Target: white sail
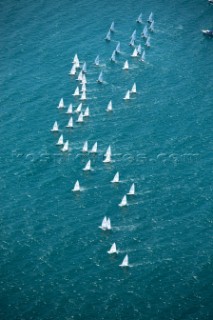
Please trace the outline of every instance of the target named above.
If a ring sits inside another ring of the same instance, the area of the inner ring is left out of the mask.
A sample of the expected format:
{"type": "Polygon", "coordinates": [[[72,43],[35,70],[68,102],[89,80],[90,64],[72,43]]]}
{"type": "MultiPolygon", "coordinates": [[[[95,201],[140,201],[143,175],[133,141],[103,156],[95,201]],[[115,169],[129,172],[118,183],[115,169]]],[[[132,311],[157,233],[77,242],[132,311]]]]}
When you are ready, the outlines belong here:
{"type": "Polygon", "coordinates": [[[134,40],[136,40],[136,30],[134,30],[130,38],[134,40]]]}
{"type": "Polygon", "coordinates": [[[135,48],[131,56],[132,57],[137,57],[138,53],[137,48],[135,48]]]}
{"type": "Polygon", "coordinates": [[[93,153],[97,153],[97,143],[96,141],[92,148],[90,152],[93,153]]]}
{"type": "Polygon", "coordinates": [[[111,39],[111,34],[110,30],[109,30],[105,38],[105,40],[110,41],[111,39]]]}
{"type": "Polygon", "coordinates": [[[86,92],[87,91],[86,86],[86,84],[84,83],[82,83],[81,92],[86,92]]]}
{"type": "Polygon", "coordinates": [[[60,108],[64,108],[65,106],[64,107],[64,102],[63,98],[61,98],[59,104],[57,108],[60,109],[60,108]]]}
{"type": "Polygon", "coordinates": [[[100,55],[98,55],[95,60],[94,64],[97,66],[99,66],[100,61],[99,56],[100,55]]]}
{"type": "Polygon", "coordinates": [[[151,32],[154,32],[154,19],[151,23],[149,28],[151,32]]]}
{"type": "Polygon", "coordinates": [[[64,144],[64,145],[61,150],[63,152],[65,152],[69,150],[69,141],[67,140],[64,144]]]}
{"type": "Polygon", "coordinates": [[[71,117],[68,122],[67,126],[65,127],[69,128],[73,128],[73,118],[71,117]]]}
{"type": "Polygon", "coordinates": [[[134,83],[131,90],[131,93],[136,93],[137,91],[136,87],[136,83],[134,83]]]}
{"type": "Polygon", "coordinates": [[[72,114],[73,112],[73,107],[71,103],[68,108],[66,113],[68,114],[72,114]]]}
{"type": "Polygon", "coordinates": [[[142,18],[142,14],[141,12],[136,21],[136,22],[142,24],[143,22],[142,18]]]}
{"type": "Polygon", "coordinates": [[[138,55],[141,55],[142,49],[141,44],[139,44],[137,48],[138,55]]]}
{"type": "Polygon", "coordinates": [[[112,181],[110,182],[115,183],[119,183],[119,172],[117,172],[114,177],[112,181]]]}
{"type": "Polygon", "coordinates": [[[144,26],[143,31],[141,35],[142,37],[147,38],[148,36],[148,30],[147,26],[144,26]]]}
{"type": "Polygon", "coordinates": [[[110,111],[114,110],[112,108],[112,101],[110,100],[107,107],[106,111],[110,112],[110,111]]]}
{"type": "Polygon", "coordinates": [[[123,70],[128,70],[129,68],[129,64],[127,60],[126,60],[123,67],[123,70]]]}
{"type": "Polygon", "coordinates": [[[77,79],[78,81],[82,81],[83,75],[83,74],[82,70],[81,70],[78,75],[77,79]]]}
{"type": "Polygon", "coordinates": [[[111,161],[111,156],[112,155],[108,154],[103,161],[103,163],[110,163],[111,161]]]}
{"type": "Polygon", "coordinates": [[[115,56],[116,58],[116,54],[115,50],[114,50],[110,59],[112,62],[116,62],[115,56]]]}
{"type": "Polygon", "coordinates": [[[129,45],[133,47],[135,46],[135,42],[134,39],[131,39],[129,45]]]}
{"type": "Polygon", "coordinates": [[[119,253],[118,252],[116,248],[116,244],[114,243],[113,243],[109,251],[106,252],[109,254],[119,253]]]}
{"type": "Polygon", "coordinates": [[[99,83],[103,83],[103,72],[101,71],[98,78],[97,82],[99,83]]]}
{"type": "Polygon", "coordinates": [[[121,51],[120,50],[120,43],[119,41],[116,47],[115,51],[118,55],[121,51]]]}
{"type": "Polygon", "coordinates": [[[153,13],[151,12],[147,21],[150,23],[152,23],[153,19],[153,13]]]}
{"type": "Polygon", "coordinates": [[[131,195],[135,195],[135,184],[133,183],[130,188],[129,192],[126,194],[131,195]]]}
{"type": "Polygon", "coordinates": [[[110,29],[111,32],[114,32],[115,31],[115,27],[114,20],[111,24],[110,29]]]}
{"type": "Polygon", "coordinates": [[[86,141],[83,146],[82,151],[83,152],[88,152],[88,142],[86,141]]]}
{"type": "Polygon", "coordinates": [[[85,73],[84,75],[83,73],[81,83],[83,84],[87,84],[87,81],[85,73]]]}
{"type": "Polygon", "coordinates": [[[80,94],[79,87],[77,86],[73,94],[73,96],[79,96],[80,94]]]}
{"type": "Polygon", "coordinates": [[[100,225],[99,228],[101,228],[103,230],[107,230],[108,222],[108,220],[106,216],[105,216],[102,221],[101,227],[100,225]]]}
{"type": "Polygon", "coordinates": [[[107,220],[107,230],[111,230],[111,221],[109,217],[107,220]]]}
{"type": "Polygon", "coordinates": [[[145,51],[142,52],[144,53],[142,53],[140,61],[145,62],[145,51]]]}
{"type": "Polygon", "coordinates": [[[150,41],[150,37],[148,37],[145,44],[148,48],[149,47],[151,46],[150,41]]]}
{"type": "Polygon", "coordinates": [[[74,64],[76,68],[80,68],[80,64],[79,60],[74,63],[74,64]]]}
{"type": "Polygon", "coordinates": [[[81,96],[80,100],[86,100],[87,99],[86,96],[86,91],[83,91],[81,96]]]}
{"type": "Polygon", "coordinates": [[[129,89],[126,93],[125,97],[122,99],[126,100],[129,100],[130,98],[130,93],[129,89]]]}
{"type": "Polygon", "coordinates": [[[76,68],[75,63],[71,68],[69,75],[70,74],[71,75],[75,75],[76,73],[76,68]]]}
{"type": "Polygon", "coordinates": [[[57,132],[59,130],[57,121],[55,121],[52,129],[50,130],[53,132],[57,132]]]}
{"type": "Polygon", "coordinates": [[[80,113],[82,109],[82,103],[80,103],[77,108],[76,107],[75,113],[80,113]]]}
{"type": "Polygon", "coordinates": [[[110,157],[112,153],[111,150],[111,146],[109,145],[104,155],[105,156],[106,156],[110,155],[110,157]]]}
{"type": "Polygon", "coordinates": [[[79,115],[79,116],[76,122],[77,122],[79,123],[84,122],[83,115],[82,111],[79,115]]]}
{"type": "Polygon", "coordinates": [[[63,133],[59,138],[57,144],[55,145],[63,145],[64,144],[63,135],[63,133]]]}
{"type": "Polygon", "coordinates": [[[89,107],[87,107],[84,112],[84,117],[89,117],[90,115],[89,107]]]}
{"type": "Polygon", "coordinates": [[[80,185],[78,179],[75,184],[73,189],[72,190],[73,192],[80,191],[80,185]]]}
{"type": "Polygon", "coordinates": [[[123,260],[121,264],[118,266],[123,267],[128,267],[129,266],[129,262],[128,255],[126,255],[123,260]]]}
{"type": "Polygon", "coordinates": [[[78,55],[76,53],[75,55],[72,63],[75,64],[77,62],[79,62],[78,55]]]}
{"type": "Polygon", "coordinates": [[[124,196],[123,197],[120,203],[119,204],[120,208],[121,207],[129,205],[127,203],[127,196],[126,195],[124,196]]]}
{"type": "Polygon", "coordinates": [[[82,72],[85,73],[87,72],[87,65],[85,61],[82,67],[82,72]]]}
{"type": "Polygon", "coordinates": [[[84,168],[82,169],[85,171],[90,171],[91,169],[91,160],[89,160],[86,164],[84,168]]]}

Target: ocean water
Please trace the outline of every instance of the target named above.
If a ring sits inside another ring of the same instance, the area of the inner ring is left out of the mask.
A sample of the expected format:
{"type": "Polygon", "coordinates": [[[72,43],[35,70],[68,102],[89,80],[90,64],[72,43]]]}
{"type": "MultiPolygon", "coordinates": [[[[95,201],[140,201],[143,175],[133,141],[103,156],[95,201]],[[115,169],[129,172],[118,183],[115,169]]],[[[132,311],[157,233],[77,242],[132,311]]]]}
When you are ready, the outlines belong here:
{"type": "Polygon", "coordinates": [[[172,1],[97,0],[7,1],[0,0],[0,73],[1,95],[0,130],[1,142],[0,165],[0,213],[1,231],[0,254],[0,320],[61,319],[85,319],[202,320],[213,319],[213,276],[212,197],[213,163],[212,120],[213,112],[212,69],[213,40],[203,36],[200,29],[213,28],[213,6],[209,6],[206,0],[188,1],[184,0],[172,1]],[[73,130],[65,128],[69,118],[65,111],[56,109],[62,96],[67,107],[71,102],[76,107],[80,101],[71,96],[77,84],[76,80],[68,75],[75,52],[82,62],[87,61],[87,98],[82,107],[90,106],[91,116],[81,125],[75,122],[73,130]],[[145,42],[140,36],[144,25],[137,25],[135,20],[142,11],[145,24],[150,11],[154,11],[155,31],[151,36],[151,48],[146,50],[146,64],[130,57],[133,50],[128,44],[132,31],[137,30],[137,44],[145,42]],[[55,144],[60,135],[49,132],[57,119],[63,136],[70,141],[71,150],[65,154],[55,144]],[[128,197],[129,207],[119,209],[118,204],[134,180],[136,187],[136,196],[128,197]],[[81,149],[87,139],[90,147],[98,140],[98,155],[82,154],[81,149]],[[111,217],[112,227],[111,232],[103,232],[98,227],[105,215],[111,217]],[[121,43],[121,54],[117,56],[117,64],[112,64],[109,59],[118,41],[121,43]],[[135,81],[138,92],[129,102],[122,99],[135,81]],[[112,148],[112,163],[103,165],[103,155],[109,144],[112,148]],[[105,43],[104,38],[112,21],[116,21],[111,43],[105,43]],[[118,266],[128,252],[131,267],[125,270],[118,266]],[[107,251],[115,241],[120,252],[115,256],[108,256],[107,251]],[[76,195],[71,191],[78,178],[84,191],[76,195]],[[120,171],[121,183],[116,186],[110,183],[116,171],[120,171]],[[88,173],[81,171],[88,159],[92,160],[93,171],[88,173]],[[105,84],[99,86],[96,81],[102,69],[105,84]],[[109,100],[112,100],[114,112],[110,114],[105,111],[109,100]],[[100,55],[101,67],[95,67],[93,63],[96,55],[100,55]],[[128,59],[131,70],[122,71],[123,62],[128,59]]]}

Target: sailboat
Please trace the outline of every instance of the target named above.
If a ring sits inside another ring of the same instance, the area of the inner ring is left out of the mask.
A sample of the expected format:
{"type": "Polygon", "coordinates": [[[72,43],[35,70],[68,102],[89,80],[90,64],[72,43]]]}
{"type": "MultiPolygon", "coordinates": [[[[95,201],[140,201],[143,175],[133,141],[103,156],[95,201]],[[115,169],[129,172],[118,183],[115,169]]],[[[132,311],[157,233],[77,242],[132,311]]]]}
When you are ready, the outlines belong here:
{"type": "Polygon", "coordinates": [[[119,172],[117,172],[114,177],[112,181],[110,182],[115,183],[119,183],[119,172]]]}
{"type": "Polygon", "coordinates": [[[55,121],[52,129],[50,130],[53,132],[58,132],[59,130],[57,121],[55,121]]]}
{"type": "Polygon", "coordinates": [[[137,51],[138,55],[141,55],[142,49],[141,44],[139,44],[137,48],[137,51]]]}
{"type": "Polygon", "coordinates": [[[79,62],[78,55],[76,53],[75,55],[72,63],[74,64],[78,62],[79,62]]]}
{"type": "Polygon", "coordinates": [[[71,117],[68,122],[67,126],[65,127],[69,128],[73,128],[73,118],[71,117]]]}
{"type": "Polygon", "coordinates": [[[101,71],[98,78],[97,82],[99,83],[103,83],[103,72],[101,71]]]}
{"type": "Polygon", "coordinates": [[[112,108],[112,101],[110,100],[107,107],[106,111],[110,112],[110,111],[114,110],[112,108]]]}
{"type": "Polygon", "coordinates": [[[136,87],[136,83],[134,83],[131,90],[131,93],[136,93],[137,92],[136,87]]]}
{"type": "Polygon", "coordinates": [[[82,69],[79,73],[78,78],[77,76],[77,81],[82,81],[83,74],[82,69]]]}
{"type": "Polygon", "coordinates": [[[114,20],[111,24],[110,29],[111,32],[115,32],[115,28],[113,27],[115,27],[114,20]]]}
{"type": "Polygon", "coordinates": [[[142,53],[140,61],[145,62],[145,51],[142,52],[144,53],[142,53]]]}
{"type": "Polygon", "coordinates": [[[145,44],[148,48],[149,47],[151,46],[150,43],[150,37],[148,37],[145,44]]]}
{"type": "Polygon", "coordinates": [[[150,23],[152,23],[153,19],[153,13],[151,12],[147,21],[150,23]]]}
{"type": "Polygon", "coordinates": [[[151,32],[154,32],[154,19],[151,23],[149,28],[151,32]]]}
{"type": "Polygon", "coordinates": [[[108,230],[112,229],[111,228],[111,223],[110,218],[108,218],[105,216],[102,221],[102,222],[101,226],[98,227],[105,231],[108,230]]]}
{"type": "Polygon", "coordinates": [[[126,93],[125,97],[122,99],[126,100],[129,100],[130,98],[130,93],[129,89],[126,93]]]}
{"type": "Polygon", "coordinates": [[[123,260],[122,263],[118,266],[123,267],[129,267],[129,260],[128,255],[126,255],[123,260]]]}
{"type": "Polygon", "coordinates": [[[71,190],[74,192],[82,191],[80,189],[80,185],[78,179],[75,184],[73,189],[71,190]]]}
{"type": "Polygon", "coordinates": [[[108,154],[103,161],[103,163],[110,163],[111,161],[111,156],[112,155],[108,154]]]}
{"type": "Polygon", "coordinates": [[[119,204],[120,207],[123,207],[128,205],[127,201],[127,197],[128,196],[124,195],[120,203],[119,204]]]}
{"type": "Polygon", "coordinates": [[[126,194],[131,195],[135,195],[135,184],[133,183],[130,188],[129,192],[126,194]]]}
{"type": "Polygon", "coordinates": [[[95,60],[94,64],[97,66],[99,66],[100,62],[99,55],[98,55],[95,60]]]}
{"type": "Polygon", "coordinates": [[[79,87],[77,86],[73,94],[73,96],[79,96],[80,94],[79,87]]]}
{"type": "Polygon", "coordinates": [[[135,46],[135,42],[134,39],[131,39],[129,45],[133,47],[135,46]]]}
{"type": "Polygon", "coordinates": [[[88,152],[88,142],[86,141],[83,146],[82,151],[82,152],[86,153],[84,152],[88,152]]]}
{"type": "Polygon", "coordinates": [[[75,63],[71,68],[70,72],[69,73],[71,76],[76,74],[76,68],[75,63]]]}
{"type": "Polygon", "coordinates": [[[136,22],[140,24],[142,24],[143,23],[142,18],[142,14],[141,12],[136,21],[136,22]]]}
{"type": "Polygon", "coordinates": [[[85,61],[82,67],[82,71],[84,74],[87,73],[87,65],[85,61]]]}
{"type": "Polygon", "coordinates": [[[83,114],[84,117],[89,117],[90,115],[89,107],[87,107],[84,112],[84,116],[83,114]]]}
{"type": "Polygon", "coordinates": [[[123,67],[123,70],[128,70],[129,68],[129,64],[127,60],[126,60],[123,67]]]}
{"type": "Polygon", "coordinates": [[[111,221],[109,217],[107,220],[107,230],[111,230],[111,221]]]}
{"type": "Polygon", "coordinates": [[[83,167],[83,171],[91,171],[91,160],[89,160],[86,164],[84,168],[83,167]]]}
{"type": "Polygon", "coordinates": [[[110,30],[109,30],[105,38],[106,41],[111,41],[111,34],[110,30]]]}
{"type": "Polygon", "coordinates": [[[118,252],[116,248],[116,245],[117,244],[113,243],[109,251],[107,251],[108,254],[112,254],[116,253],[117,255],[118,252]]]}
{"type": "Polygon", "coordinates": [[[58,145],[63,145],[64,144],[63,137],[63,133],[59,138],[57,143],[55,144],[58,145]]]}
{"type": "Polygon", "coordinates": [[[115,55],[116,57],[116,51],[114,50],[110,59],[112,62],[116,62],[115,55]]]}
{"type": "Polygon", "coordinates": [[[73,112],[73,107],[71,103],[68,108],[66,113],[68,114],[72,114],[73,112]]]}
{"type": "Polygon", "coordinates": [[[111,156],[112,152],[111,151],[111,146],[109,145],[104,155],[105,157],[109,155],[111,156]]]}
{"type": "Polygon", "coordinates": [[[82,76],[81,84],[87,84],[87,82],[86,75],[84,73],[82,76]]]}
{"type": "Polygon", "coordinates": [[[64,145],[61,150],[63,152],[67,152],[69,149],[69,141],[67,140],[64,144],[64,145]]]}
{"type": "Polygon", "coordinates": [[[116,47],[115,51],[118,55],[121,51],[120,50],[120,43],[119,41],[116,47]]]}
{"type": "Polygon", "coordinates": [[[85,92],[84,91],[86,92],[87,91],[86,86],[86,84],[84,83],[82,83],[81,92],[85,92]]]}
{"type": "Polygon", "coordinates": [[[97,143],[96,141],[92,148],[90,152],[93,153],[97,153],[97,143]]]}
{"type": "Polygon", "coordinates": [[[134,30],[130,38],[134,40],[136,40],[136,30],[134,30]]]}
{"type": "Polygon", "coordinates": [[[148,36],[148,30],[147,26],[144,26],[141,36],[145,38],[149,37],[148,36]]]}
{"type": "Polygon", "coordinates": [[[86,96],[86,91],[83,91],[81,96],[80,100],[86,100],[87,99],[86,96]]]}
{"type": "Polygon", "coordinates": [[[80,103],[77,108],[76,107],[75,113],[80,113],[82,109],[82,103],[80,103]]]}
{"type": "Polygon", "coordinates": [[[82,111],[79,115],[78,120],[77,118],[76,122],[80,123],[84,122],[83,115],[82,111]]]}
{"type": "Polygon", "coordinates": [[[138,56],[138,52],[136,47],[131,55],[131,57],[137,57],[138,56]]]}
{"type": "Polygon", "coordinates": [[[59,104],[57,108],[60,109],[65,107],[63,98],[61,98],[59,104]]]}

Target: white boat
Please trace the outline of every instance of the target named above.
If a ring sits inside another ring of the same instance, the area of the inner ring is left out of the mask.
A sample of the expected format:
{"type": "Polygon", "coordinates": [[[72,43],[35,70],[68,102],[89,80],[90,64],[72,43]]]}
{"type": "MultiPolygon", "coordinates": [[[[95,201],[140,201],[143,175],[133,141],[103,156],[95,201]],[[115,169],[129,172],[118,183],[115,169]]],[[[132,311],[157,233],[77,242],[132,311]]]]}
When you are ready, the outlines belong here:
{"type": "Polygon", "coordinates": [[[84,73],[82,76],[81,84],[87,84],[87,82],[86,75],[84,73]]]}
{"type": "Polygon", "coordinates": [[[64,145],[61,150],[63,152],[67,152],[69,149],[69,141],[67,140],[64,144],[64,145]]]}
{"type": "Polygon", "coordinates": [[[83,146],[82,151],[82,152],[86,153],[84,152],[88,152],[88,142],[86,141],[83,146]]]}
{"type": "Polygon", "coordinates": [[[84,168],[83,167],[83,171],[91,171],[91,160],[89,160],[86,164],[84,168]]]}
{"type": "Polygon", "coordinates": [[[55,144],[58,145],[63,145],[64,144],[63,135],[63,133],[59,138],[57,143],[55,144]]]}
{"type": "Polygon", "coordinates": [[[116,47],[115,51],[118,55],[121,51],[120,50],[120,43],[119,41],[116,47]]]}
{"type": "Polygon", "coordinates": [[[112,101],[110,100],[107,106],[107,107],[106,111],[109,112],[113,110],[112,105],[112,101]]]}
{"type": "Polygon", "coordinates": [[[73,118],[71,117],[68,122],[67,126],[65,127],[69,128],[73,128],[73,118]]]}
{"type": "Polygon", "coordinates": [[[110,30],[109,30],[105,38],[106,41],[110,41],[111,39],[111,34],[110,30]]]}
{"type": "Polygon", "coordinates": [[[82,83],[81,92],[86,92],[87,91],[86,86],[86,84],[84,83],[82,83]]]}
{"type": "Polygon", "coordinates": [[[129,64],[127,60],[126,60],[123,67],[123,70],[128,70],[129,68],[129,64]]]}
{"type": "Polygon", "coordinates": [[[105,216],[102,221],[102,222],[101,226],[98,227],[105,231],[108,230],[112,229],[111,228],[111,224],[110,219],[105,216]]]}
{"type": "Polygon", "coordinates": [[[120,203],[119,204],[120,207],[123,207],[128,205],[127,201],[127,197],[128,196],[124,195],[120,203]]]}
{"type": "Polygon", "coordinates": [[[138,55],[138,53],[137,48],[135,48],[131,56],[132,57],[137,57],[138,55]]]}
{"type": "Polygon", "coordinates": [[[131,39],[129,45],[133,47],[135,46],[135,42],[134,39],[131,39]]]}
{"type": "Polygon", "coordinates": [[[104,155],[105,157],[109,155],[111,156],[112,152],[111,151],[111,146],[109,145],[104,155]]]}
{"type": "Polygon", "coordinates": [[[116,245],[117,244],[113,243],[109,251],[107,251],[108,254],[112,254],[116,253],[117,255],[118,252],[116,248],[116,245]]]}
{"type": "Polygon", "coordinates": [[[136,30],[134,30],[130,38],[134,40],[136,40],[136,30]]]}
{"type": "Polygon", "coordinates": [[[138,55],[141,55],[142,49],[141,44],[139,44],[137,48],[137,51],[138,55]]]}
{"type": "Polygon", "coordinates": [[[142,52],[144,53],[142,53],[140,61],[145,62],[145,51],[142,52]]]}
{"type": "Polygon", "coordinates": [[[130,98],[130,93],[129,89],[126,93],[125,97],[122,99],[126,100],[129,100],[130,98]]]}
{"type": "Polygon", "coordinates": [[[80,95],[80,91],[78,86],[77,86],[73,94],[73,96],[79,96],[80,95]]]}
{"type": "Polygon", "coordinates": [[[73,189],[71,190],[74,192],[82,191],[80,189],[80,185],[78,179],[75,184],[73,189]]]}
{"type": "Polygon", "coordinates": [[[116,58],[115,60],[116,55],[116,51],[114,50],[110,59],[112,62],[116,62],[116,58]]]}
{"type": "Polygon", "coordinates": [[[82,67],[82,71],[84,74],[87,73],[87,65],[85,61],[82,67]]]}
{"type": "Polygon", "coordinates": [[[115,27],[114,20],[111,24],[110,29],[111,32],[115,32],[115,27]]]}
{"type": "Polygon", "coordinates": [[[123,267],[129,267],[129,260],[128,255],[126,255],[123,260],[122,263],[118,266],[123,267]]]}
{"type": "Polygon", "coordinates": [[[81,96],[80,100],[86,100],[87,99],[86,96],[86,91],[83,91],[81,96]]]}
{"type": "Polygon", "coordinates": [[[149,28],[151,32],[154,32],[154,19],[151,23],[149,28]]]}
{"type": "Polygon", "coordinates": [[[78,55],[76,53],[75,55],[72,63],[74,64],[78,62],[79,62],[78,55]]]}
{"type": "Polygon", "coordinates": [[[84,112],[84,117],[89,117],[90,115],[89,107],[86,107],[85,111],[84,112]]]}
{"type": "Polygon", "coordinates": [[[103,72],[101,71],[98,78],[97,82],[99,83],[103,83],[103,72]]]}
{"type": "Polygon", "coordinates": [[[93,153],[97,153],[97,146],[98,146],[96,141],[92,148],[90,152],[93,153]]]}
{"type": "Polygon", "coordinates": [[[99,66],[100,62],[99,55],[98,55],[95,60],[94,64],[97,66],[99,66]]]}
{"type": "Polygon", "coordinates": [[[80,123],[84,122],[83,115],[82,111],[79,115],[78,120],[77,118],[76,122],[80,123]]]}
{"type": "Polygon", "coordinates": [[[111,156],[112,155],[108,154],[103,161],[103,163],[110,163],[111,161],[111,156]]]}
{"type": "Polygon", "coordinates": [[[145,38],[149,37],[148,36],[148,30],[147,26],[144,26],[141,36],[145,38]]]}
{"type": "Polygon", "coordinates": [[[136,21],[136,22],[142,24],[143,22],[142,18],[142,14],[141,12],[136,21]]]}
{"type": "Polygon", "coordinates": [[[60,109],[65,107],[63,98],[61,98],[59,104],[57,108],[60,109]]]}
{"type": "Polygon", "coordinates": [[[153,19],[153,13],[151,12],[147,21],[150,23],[152,23],[153,19]]]}
{"type": "Polygon", "coordinates": [[[76,74],[76,68],[75,63],[71,68],[70,72],[68,73],[72,76],[76,74]]]}
{"type": "Polygon", "coordinates": [[[115,183],[119,183],[119,172],[117,172],[114,177],[112,181],[110,182],[115,183]]]}
{"type": "Polygon", "coordinates": [[[151,46],[150,41],[150,37],[148,37],[145,44],[148,48],[149,47],[151,46]]]}
{"type": "Polygon", "coordinates": [[[136,87],[136,83],[134,83],[131,90],[131,93],[136,93],[137,91],[136,87]]]}
{"type": "Polygon", "coordinates": [[[135,184],[133,183],[130,188],[129,192],[126,194],[131,195],[135,195],[135,184]]]}
{"type": "Polygon", "coordinates": [[[57,121],[55,121],[52,129],[50,130],[53,132],[58,132],[59,130],[58,124],[57,121]]]}
{"type": "Polygon", "coordinates": [[[83,75],[83,74],[82,70],[81,70],[78,75],[77,80],[78,81],[82,81],[83,75]]]}
{"type": "Polygon", "coordinates": [[[68,114],[72,114],[73,112],[73,107],[71,103],[68,108],[66,113],[68,114]]]}
{"type": "Polygon", "coordinates": [[[82,109],[82,103],[80,103],[77,108],[76,107],[75,113],[80,113],[82,109]]]}

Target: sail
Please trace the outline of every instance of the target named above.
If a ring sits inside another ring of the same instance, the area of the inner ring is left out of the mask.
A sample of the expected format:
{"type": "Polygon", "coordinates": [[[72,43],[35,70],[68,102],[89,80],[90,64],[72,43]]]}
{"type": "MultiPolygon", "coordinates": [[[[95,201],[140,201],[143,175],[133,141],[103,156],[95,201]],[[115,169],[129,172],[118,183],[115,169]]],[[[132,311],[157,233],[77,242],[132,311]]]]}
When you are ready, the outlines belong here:
{"type": "Polygon", "coordinates": [[[76,68],[75,64],[74,64],[71,69],[69,74],[71,75],[75,75],[76,73],[76,68]]]}
{"type": "Polygon", "coordinates": [[[142,14],[141,12],[136,21],[136,22],[142,24],[143,22],[142,18],[142,14]]]}
{"type": "Polygon", "coordinates": [[[109,217],[107,220],[107,230],[111,230],[111,221],[109,217]]]}
{"type": "Polygon", "coordinates": [[[112,107],[112,101],[110,100],[108,104],[107,109],[106,109],[108,112],[113,110],[112,107]]]}
{"type": "Polygon", "coordinates": [[[79,96],[80,94],[79,87],[77,86],[73,94],[73,96],[79,96]]]}
{"type": "Polygon", "coordinates": [[[82,67],[82,72],[85,73],[87,72],[87,65],[85,61],[82,67]]]}
{"type": "Polygon", "coordinates": [[[143,51],[142,55],[140,60],[143,62],[145,62],[145,51],[143,51]]]}
{"type": "Polygon", "coordinates": [[[135,48],[131,56],[132,57],[137,57],[138,53],[137,48],[135,48]]]}
{"type": "Polygon", "coordinates": [[[119,41],[116,47],[115,51],[118,55],[121,51],[120,50],[120,43],[119,41]]]}
{"type": "Polygon", "coordinates": [[[114,50],[110,59],[112,62],[116,62],[115,56],[116,58],[116,54],[115,50],[114,50]]]}
{"type": "Polygon", "coordinates": [[[152,23],[153,19],[153,13],[151,12],[147,21],[150,23],[152,23]]]}
{"type": "Polygon", "coordinates": [[[87,107],[84,112],[84,117],[89,117],[90,116],[89,107],[87,107]]]}
{"type": "Polygon", "coordinates": [[[80,113],[82,109],[82,103],[80,103],[77,108],[76,107],[75,113],[80,113]]]}
{"type": "Polygon", "coordinates": [[[109,254],[117,253],[116,245],[117,244],[113,243],[109,251],[106,252],[109,254]]]}
{"type": "Polygon", "coordinates": [[[120,203],[119,204],[120,207],[127,206],[127,199],[126,195],[124,196],[123,197],[120,203]]]}
{"type": "Polygon", "coordinates": [[[103,161],[103,163],[110,163],[111,161],[111,156],[112,155],[108,154],[103,161]]]}
{"type": "Polygon", "coordinates": [[[73,118],[71,117],[68,122],[67,126],[65,127],[69,128],[73,128],[73,118]]]}
{"type": "Polygon", "coordinates": [[[100,61],[99,56],[100,55],[98,55],[95,60],[94,64],[97,66],[99,66],[100,61]]]}
{"type": "Polygon", "coordinates": [[[82,169],[85,171],[90,171],[91,169],[91,160],[89,160],[86,164],[84,168],[82,169]]]}
{"type": "Polygon", "coordinates": [[[139,44],[137,48],[138,55],[141,55],[142,49],[141,44],[139,44]]]}
{"type": "Polygon", "coordinates": [[[103,83],[103,72],[101,71],[98,78],[97,82],[102,83],[103,83]]]}
{"type": "Polygon", "coordinates": [[[81,70],[78,75],[77,79],[78,81],[82,81],[83,74],[82,70],[81,70]]]}
{"type": "Polygon", "coordinates": [[[134,47],[135,43],[134,39],[131,39],[129,45],[133,47],[134,47]]]}
{"type": "Polygon", "coordinates": [[[111,24],[110,29],[111,32],[114,32],[115,31],[115,27],[114,20],[111,24]]]}
{"type": "Polygon", "coordinates": [[[75,55],[72,63],[75,64],[77,62],[79,62],[78,55],[76,53],[75,55]]]}
{"type": "Polygon", "coordinates": [[[109,145],[104,155],[105,156],[110,155],[111,157],[111,146],[109,145]]]}
{"type": "Polygon", "coordinates": [[[68,114],[72,114],[73,112],[73,107],[71,103],[68,108],[66,113],[68,114]]]}
{"type": "Polygon", "coordinates": [[[102,223],[100,227],[99,228],[103,229],[101,230],[106,230],[107,229],[108,221],[107,217],[105,216],[102,221],[102,223]]]}
{"type": "Polygon", "coordinates": [[[109,30],[105,38],[105,40],[110,41],[111,39],[111,35],[110,30],[109,30]]]}
{"type": "Polygon", "coordinates": [[[63,145],[64,144],[63,137],[63,133],[59,138],[57,144],[58,145],[63,145]]]}
{"type": "Polygon", "coordinates": [[[154,19],[151,23],[149,28],[151,32],[154,32],[154,19]]]}
{"type": "Polygon", "coordinates": [[[136,83],[134,83],[131,90],[131,93],[136,93],[137,91],[136,87],[136,83]]]}
{"type": "Polygon", "coordinates": [[[59,130],[57,121],[55,121],[55,122],[52,129],[50,130],[53,132],[57,132],[59,130]]]}
{"type": "Polygon", "coordinates": [[[86,92],[86,84],[84,83],[82,83],[81,92],[85,92],[84,91],[86,92]]]}
{"type": "Polygon", "coordinates": [[[126,100],[129,100],[130,98],[130,91],[128,90],[124,98],[122,99],[126,100]]]}
{"type": "Polygon", "coordinates": [[[129,262],[128,255],[126,255],[123,260],[121,264],[118,266],[123,267],[128,267],[129,266],[129,262]]]}
{"type": "Polygon", "coordinates": [[[135,184],[133,183],[130,188],[129,193],[128,191],[128,195],[135,195],[135,184]]]}
{"type": "Polygon", "coordinates": [[[126,60],[123,67],[123,70],[128,70],[129,68],[129,64],[127,60],[126,60]]]}
{"type": "Polygon", "coordinates": [[[84,84],[88,83],[87,82],[86,75],[84,74],[83,73],[81,83],[84,84]]]}
{"type": "Polygon", "coordinates": [[[75,184],[73,189],[71,190],[75,192],[76,191],[80,191],[80,185],[78,179],[75,184]]]}
{"type": "Polygon", "coordinates": [[[136,40],[136,30],[134,30],[130,38],[134,40],[136,40]]]}
{"type": "Polygon", "coordinates": [[[83,146],[82,151],[83,152],[88,152],[88,142],[86,141],[83,146]]]}
{"type": "Polygon", "coordinates": [[[91,153],[97,153],[97,143],[96,141],[91,150],[91,153]]]}
{"type": "Polygon", "coordinates": [[[60,150],[63,152],[65,152],[69,150],[69,141],[67,140],[64,144],[63,148],[60,150]]]}
{"type": "Polygon", "coordinates": [[[117,172],[114,177],[112,181],[110,182],[114,183],[118,183],[119,181],[119,172],[117,172]]]}
{"type": "Polygon", "coordinates": [[[148,30],[147,26],[144,26],[143,31],[141,35],[142,37],[147,38],[148,36],[148,30]]]}
{"type": "Polygon", "coordinates": [[[83,90],[80,100],[86,100],[86,92],[84,91],[83,90]]]}
{"type": "Polygon", "coordinates": [[[79,116],[76,122],[80,122],[79,123],[84,121],[82,111],[79,115],[79,116]]]}
{"type": "Polygon", "coordinates": [[[149,47],[151,46],[150,43],[150,37],[148,37],[145,44],[148,48],[149,47]]]}
{"type": "Polygon", "coordinates": [[[80,68],[80,63],[78,59],[74,64],[76,68],[80,68]]]}
{"type": "Polygon", "coordinates": [[[63,98],[61,98],[58,106],[58,109],[63,108],[64,108],[64,102],[63,98]]]}

